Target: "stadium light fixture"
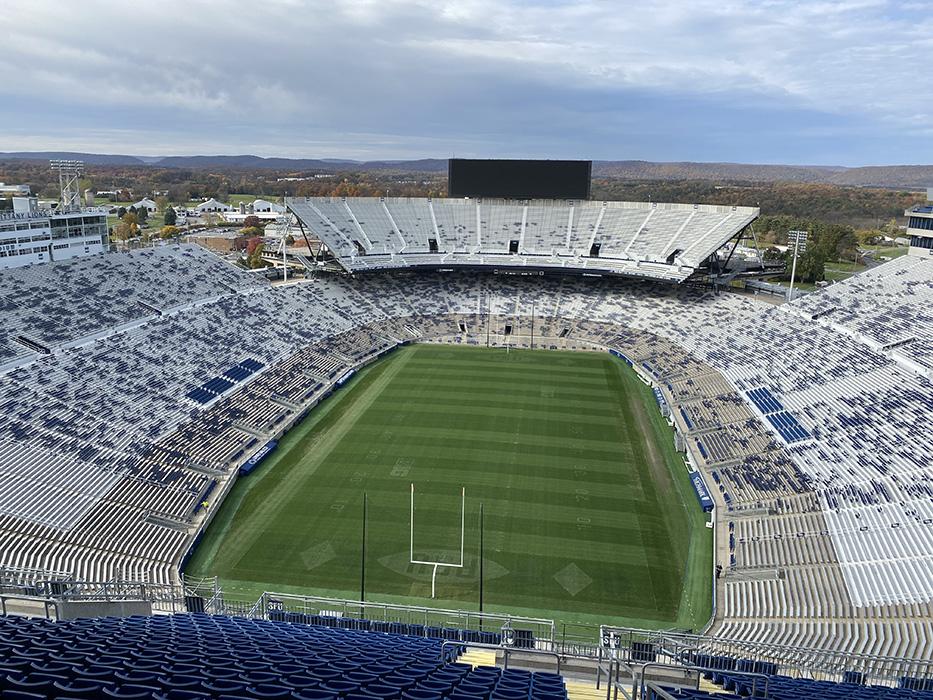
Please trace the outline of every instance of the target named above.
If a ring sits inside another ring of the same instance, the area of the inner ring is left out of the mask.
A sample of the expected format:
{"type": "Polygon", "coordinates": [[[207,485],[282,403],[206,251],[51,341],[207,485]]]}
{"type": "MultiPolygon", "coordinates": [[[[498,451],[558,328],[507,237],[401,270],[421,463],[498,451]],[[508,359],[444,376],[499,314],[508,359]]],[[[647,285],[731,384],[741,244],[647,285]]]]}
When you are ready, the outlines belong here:
{"type": "Polygon", "coordinates": [[[793,244],[794,248],[794,254],[792,266],[792,272],[787,297],[787,301],[793,301],[793,293],[798,254],[801,252],[806,252],[808,235],[808,231],[792,230],[788,232],[788,245],[793,244]]]}
{"type": "Polygon", "coordinates": [[[60,203],[62,211],[77,211],[80,207],[79,178],[84,174],[84,162],[79,160],[54,159],[50,161],[50,171],[58,173],[60,190],[60,203]]]}

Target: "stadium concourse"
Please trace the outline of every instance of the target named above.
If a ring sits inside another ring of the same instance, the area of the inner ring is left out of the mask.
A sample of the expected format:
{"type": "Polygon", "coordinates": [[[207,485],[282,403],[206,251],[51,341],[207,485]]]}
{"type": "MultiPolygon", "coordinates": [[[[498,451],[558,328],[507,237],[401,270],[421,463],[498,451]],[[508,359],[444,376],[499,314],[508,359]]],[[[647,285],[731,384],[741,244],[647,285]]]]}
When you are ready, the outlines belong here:
{"type": "Polygon", "coordinates": [[[192,246],[167,246],[148,250],[104,255],[5,272],[0,280],[3,315],[0,387],[0,566],[61,572],[85,581],[130,580],[177,583],[180,562],[250,456],[297,421],[349,371],[404,342],[485,343],[488,313],[491,344],[501,343],[508,324],[513,345],[528,344],[533,316],[536,347],[617,350],[663,393],[691,460],[714,486],[719,565],[712,636],[740,641],[917,659],[933,656],[933,467],[931,323],[933,260],[907,256],[791,304],[776,306],[690,284],[676,285],[617,277],[523,275],[399,270],[354,276],[324,275],[276,286],[192,246]]]}

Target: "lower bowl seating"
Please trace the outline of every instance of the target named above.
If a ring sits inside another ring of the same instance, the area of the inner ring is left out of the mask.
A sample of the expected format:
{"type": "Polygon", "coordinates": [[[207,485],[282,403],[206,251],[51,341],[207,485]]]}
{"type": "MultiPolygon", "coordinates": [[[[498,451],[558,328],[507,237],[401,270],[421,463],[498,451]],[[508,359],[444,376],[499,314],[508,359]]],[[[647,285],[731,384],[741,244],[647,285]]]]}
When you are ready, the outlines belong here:
{"type": "Polygon", "coordinates": [[[81,619],[61,622],[0,616],[0,699],[13,700],[92,698],[163,698],[167,700],[247,699],[348,700],[567,700],[563,678],[554,674],[481,667],[455,662],[464,647],[436,638],[288,622],[193,614],[168,616],[81,619]]]}

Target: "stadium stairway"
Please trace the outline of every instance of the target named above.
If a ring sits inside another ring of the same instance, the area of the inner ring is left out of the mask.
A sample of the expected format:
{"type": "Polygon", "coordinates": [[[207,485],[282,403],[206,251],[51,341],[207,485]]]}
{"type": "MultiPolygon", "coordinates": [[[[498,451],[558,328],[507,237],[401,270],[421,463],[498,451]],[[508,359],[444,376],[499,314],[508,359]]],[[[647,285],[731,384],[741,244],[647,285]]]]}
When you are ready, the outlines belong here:
{"type": "Polygon", "coordinates": [[[481,666],[494,666],[496,663],[496,655],[494,650],[483,648],[467,647],[465,652],[458,657],[458,662],[463,663],[467,663],[474,667],[481,666]]]}
{"type": "Polygon", "coordinates": [[[565,683],[569,700],[605,700],[606,694],[605,689],[599,690],[595,688],[595,683],[589,683],[578,681],[566,680],[565,683]]]}
{"type": "MultiPolygon", "coordinates": [[[[597,690],[594,682],[587,682],[565,678],[565,685],[567,692],[568,700],[605,700],[605,690],[597,690]]],[[[490,649],[471,647],[467,647],[466,651],[457,658],[459,663],[467,663],[474,667],[488,667],[496,665],[496,652],[490,649]]],[[[714,691],[717,687],[707,682],[708,686],[714,691]]]]}

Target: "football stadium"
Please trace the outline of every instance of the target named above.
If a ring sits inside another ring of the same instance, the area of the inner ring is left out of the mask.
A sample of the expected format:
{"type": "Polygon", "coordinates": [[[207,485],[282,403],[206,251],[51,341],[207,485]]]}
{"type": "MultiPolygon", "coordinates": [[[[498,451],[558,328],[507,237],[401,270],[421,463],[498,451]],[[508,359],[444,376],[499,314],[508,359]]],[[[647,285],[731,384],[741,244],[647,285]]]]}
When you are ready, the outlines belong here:
{"type": "Polygon", "coordinates": [[[589,200],[589,163],[541,162],[506,168],[481,162],[452,163],[449,198],[287,198],[285,221],[307,244],[307,255],[281,255],[284,279],[241,268],[196,245],[174,243],[22,266],[0,272],[0,698],[237,698],[527,700],[618,698],[933,698],[933,261],[928,254],[928,207],[910,211],[911,253],[783,304],[726,287],[732,251],[760,214],[753,207],[589,200]]]}

